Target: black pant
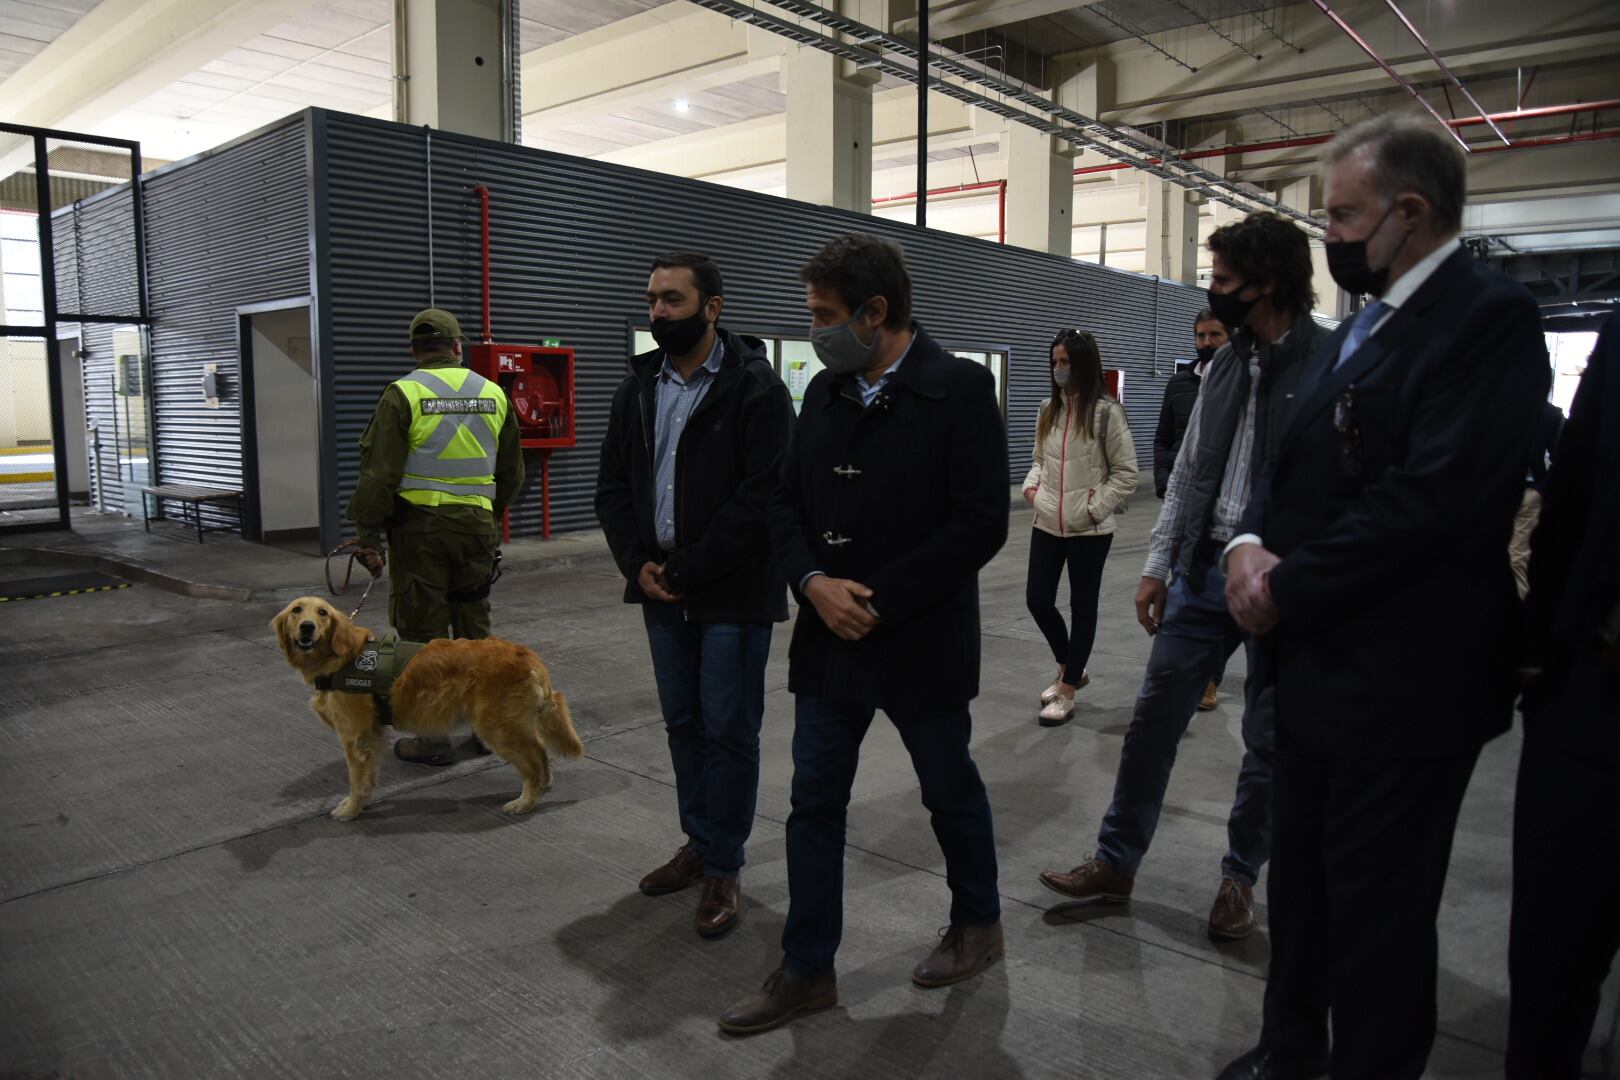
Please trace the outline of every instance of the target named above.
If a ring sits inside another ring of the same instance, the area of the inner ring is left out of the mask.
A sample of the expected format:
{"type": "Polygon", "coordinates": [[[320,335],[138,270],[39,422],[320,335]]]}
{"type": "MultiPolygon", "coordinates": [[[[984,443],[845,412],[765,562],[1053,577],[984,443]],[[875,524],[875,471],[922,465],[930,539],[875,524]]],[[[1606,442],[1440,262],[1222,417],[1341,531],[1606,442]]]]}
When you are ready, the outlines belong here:
{"type": "Polygon", "coordinates": [[[1095,640],[1099,595],[1104,565],[1113,539],[1112,534],[1096,536],[1058,537],[1035,528],[1032,532],[1025,603],[1052,650],[1054,657],[1065,670],[1064,681],[1076,686],[1086,668],[1095,640]],[[1066,564],[1069,570],[1071,619],[1067,628],[1055,602],[1058,583],[1066,564]]]}
{"type": "Polygon", "coordinates": [[[1577,664],[1558,695],[1526,720],[1516,797],[1513,861],[1513,898],[1509,961],[1511,996],[1506,1075],[1513,1080],[1576,1080],[1600,1002],[1601,986],[1620,946],[1620,793],[1614,780],[1619,763],[1592,740],[1580,738],[1581,728],[1620,724],[1620,676],[1592,656],[1577,664]]]}
{"type": "Polygon", "coordinates": [[[1357,758],[1279,750],[1275,763],[1273,837],[1268,889],[1272,955],[1266,991],[1262,1042],[1288,1067],[1316,1059],[1329,1044],[1328,1027],[1331,1012],[1331,1075],[1337,1080],[1419,1080],[1431,1049],[1436,1026],[1437,921],[1459,809],[1479,752],[1477,748],[1441,759],[1357,758]]]}
{"type": "MultiPolygon", "coordinates": [[[[786,828],[789,894],[789,911],[782,937],[785,964],[800,974],[815,975],[831,969],[841,940],[846,820],[861,744],[875,715],[873,706],[802,694],[796,696],[791,813],[786,828]]],[[[993,821],[985,787],[970,752],[971,718],[967,702],[929,711],[888,710],[913,763],[922,801],[945,859],[947,884],[952,896],[949,920],[952,926],[981,927],[997,923],[1000,913],[993,821]]],[[[927,916],[920,916],[921,925],[934,926],[927,916]]]]}

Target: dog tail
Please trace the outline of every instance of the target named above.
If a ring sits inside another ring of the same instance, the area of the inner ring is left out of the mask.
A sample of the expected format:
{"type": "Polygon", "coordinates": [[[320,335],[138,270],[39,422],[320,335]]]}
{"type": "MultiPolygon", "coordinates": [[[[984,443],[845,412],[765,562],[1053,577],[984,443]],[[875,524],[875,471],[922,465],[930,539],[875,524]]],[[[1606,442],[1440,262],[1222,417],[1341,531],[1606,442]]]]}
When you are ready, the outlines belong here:
{"type": "Polygon", "coordinates": [[[541,740],[547,748],[563,756],[576,759],[584,756],[583,744],[574,728],[566,699],[561,693],[550,687],[549,681],[541,671],[535,669],[531,674],[538,700],[538,726],[541,740]]]}

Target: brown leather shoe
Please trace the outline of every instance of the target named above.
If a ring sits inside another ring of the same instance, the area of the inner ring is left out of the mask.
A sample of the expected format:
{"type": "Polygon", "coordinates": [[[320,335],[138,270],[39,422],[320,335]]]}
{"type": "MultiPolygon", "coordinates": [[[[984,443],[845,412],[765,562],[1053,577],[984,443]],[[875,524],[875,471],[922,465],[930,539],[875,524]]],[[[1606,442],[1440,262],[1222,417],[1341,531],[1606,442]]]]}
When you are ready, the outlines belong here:
{"type": "Polygon", "coordinates": [[[1199,711],[1211,711],[1218,707],[1219,703],[1218,685],[1212,681],[1206,687],[1198,706],[1199,711]]]}
{"type": "Polygon", "coordinates": [[[1042,884],[1073,902],[1125,903],[1129,898],[1135,882],[1113,868],[1103,860],[1093,855],[1080,865],[1067,872],[1049,870],[1041,872],[1040,879],[1042,884]]]}
{"type": "Polygon", "coordinates": [[[454,763],[454,754],[449,738],[413,736],[396,740],[393,746],[393,752],[398,759],[415,764],[437,767],[447,766],[454,763]]]}
{"type": "Polygon", "coordinates": [[[705,877],[699,902],[695,915],[694,925],[699,935],[705,938],[716,938],[724,935],[734,928],[739,921],[740,901],[740,884],[737,878],[705,877]]]}
{"type": "Polygon", "coordinates": [[[797,974],[785,967],[780,967],[767,978],[760,991],[734,1004],[718,1020],[720,1029],[732,1034],[752,1034],[769,1030],[785,1023],[802,1013],[828,1008],[837,1004],[836,974],[832,971],[808,978],[797,974]]]}
{"type": "Polygon", "coordinates": [[[668,862],[645,876],[639,883],[639,890],[650,897],[679,891],[697,882],[702,876],[702,860],[691,843],[682,846],[668,862]]]}
{"type": "Polygon", "coordinates": [[[937,988],[961,982],[976,976],[1004,954],[1003,932],[999,922],[985,927],[969,927],[951,926],[942,932],[942,940],[930,955],[917,965],[912,974],[914,984],[923,988],[937,988]]]}
{"type": "Polygon", "coordinates": [[[1208,932],[1211,938],[1217,940],[1240,940],[1252,934],[1255,923],[1252,888],[1228,878],[1223,878],[1209,917],[1208,932]]]}

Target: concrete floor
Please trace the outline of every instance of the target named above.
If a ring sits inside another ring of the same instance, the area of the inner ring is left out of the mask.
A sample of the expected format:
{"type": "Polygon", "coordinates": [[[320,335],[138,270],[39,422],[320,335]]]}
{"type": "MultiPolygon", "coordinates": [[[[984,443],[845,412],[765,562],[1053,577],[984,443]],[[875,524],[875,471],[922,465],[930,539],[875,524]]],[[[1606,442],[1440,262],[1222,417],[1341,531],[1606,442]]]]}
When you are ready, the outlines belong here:
{"type": "MultiPolygon", "coordinates": [[[[291,561],[269,575],[249,545],[214,540],[185,552],[172,538],[143,542],[146,567],[207,557],[216,579],[252,582],[247,602],[179,596],[148,583],[118,592],[7,605],[0,633],[0,1026],[0,1073],[7,1076],[1206,1077],[1254,1040],[1268,948],[1265,934],[1218,948],[1204,937],[1238,759],[1242,656],[1235,658],[1222,708],[1196,718],[1183,744],[1162,824],[1130,905],[1073,917],[1050,913],[1037,870],[1076,863],[1092,848],[1148,648],[1131,603],[1156,502],[1142,498],[1123,521],[1108,568],[1093,679],[1074,722],[1050,731],[1034,723],[1035,700],[1053,665],[1023,605],[1027,520],[983,576],[984,694],[975,705],[975,751],[996,815],[1008,960],[969,985],[925,993],[907,979],[947,916],[943,866],[893,728],[874,724],[851,810],[840,1007],[751,1040],[719,1036],[713,1018],[772,969],[787,902],[782,828],[788,812],[792,702],[786,691],[786,627],[778,630],[769,673],[759,813],[744,875],[745,921],[729,938],[705,943],[690,930],[694,893],[646,899],[634,883],[680,844],[671,775],[638,612],[619,603],[619,577],[590,539],[576,539],[568,566],[509,574],[496,586],[496,632],[536,647],[569,697],[589,757],[562,765],[535,815],[509,819],[497,807],[517,790],[516,774],[497,759],[468,759],[438,772],[385,761],[377,806],[349,825],[325,817],[346,786],[341,754],[277,652],[266,622],[286,598],[315,588],[319,563],[291,561]]],[[[1506,938],[1515,733],[1486,748],[1462,815],[1442,922],[1441,1025],[1431,1076],[1499,1076],[1506,1012],[1506,938]]],[[[1614,1044],[1612,992],[1594,1040],[1614,1044]]],[[[12,552],[11,577],[38,554],[12,552]]],[[[360,621],[380,624],[380,593],[360,621]]]]}

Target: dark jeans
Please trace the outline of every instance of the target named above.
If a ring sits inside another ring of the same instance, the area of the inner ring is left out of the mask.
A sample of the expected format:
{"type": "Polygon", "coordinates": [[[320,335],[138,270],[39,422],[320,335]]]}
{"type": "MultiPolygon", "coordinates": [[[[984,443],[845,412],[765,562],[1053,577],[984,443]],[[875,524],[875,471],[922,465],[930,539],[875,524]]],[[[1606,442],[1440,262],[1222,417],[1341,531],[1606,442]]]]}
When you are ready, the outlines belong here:
{"type": "Polygon", "coordinates": [[[1095,640],[1100,589],[1104,565],[1112,543],[1113,535],[1058,537],[1033,528],[1026,588],[1026,605],[1052,650],[1055,659],[1065,670],[1065,682],[1076,686],[1087,666],[1095,640]],[[1071,618],[1068,628],[1055,604],[1058,583],[1066,565],[1069,574],[1071,618]]]}
{"type": "MultiPolygon", "coordinates": [[[[1200,573],[1203,588],[1195,590],[1192,578],[1179,574],[1171,584],[1162,625],[1154,639],[1147,670],[1124,741],[1113,799],[1098,834],[1098,855],[1118,872],[1134,877],[1155,833],[1179,742],[1209,681],[1217,676],[1245,636],[1225,608],[1225,576],[1214,566],[1200,573]]],[[[1229,850],[1222,863],[1222,875],[1253,886],[1270,853],[1272,772],[1274,753],[1273,687],[1252,675],[1253,653],[1241,729],[1245,748],[1228,823],[1229,850]]]]}
{"type": "Polygon", "coordinates": [[[1577,1080],[1600,1002],[1601,987],[1620,946],[1620,793],[1615,784],[1617,761],[1576,740],[1561,737],[1567,729],[1602,723],[1620,726],[1620,675],[1592,656],[1576,664],[1559,695],[1526,719],[1515,806],[1512,915],[1509,960],[1511,999],[1506,1071],[1510,1080],[1577,1080]]]}
{"type": "MultiPolygon", "coordinates": [[[[862,742],[876,713],[872,707],[807,695],[797,696],[793,745],[792,809],[786,828],[790,906],[782,940],[785,964],[805,976],[830,970],[841,938],[846,815],[862,742]]],[[[985,926],[998,922],[1000,912],[992,818],[986,791],[970,753],[971,719],[967,703],[944,711],[888,713],[911,757],[934,831],[945,858],[947,880],[952,896],[950,924],[960,926],[985,926]]]]}
{"type": "Polygon", "coordinates": [[[687,838],[703,855],[705,876],[735,878],[744,862],[744,849],[755,815],[759,765],[759,735],[764,709],[764,675],[772,633],[771,624],[699,623],[685,621],[679,604],[649,603],[642,606],[676,782],[680,821],[687,838]]]}
{"type": "Polygon", "coordinates": [[[1331,1076],[1338,1080],[1419,1080],[1436,1034],[1437,921],[1459,809],[1479,752],[1475,749],[1443,758],[1360,758],[1280,750],[1276,761],[1274,849],[1268,884],[1272,960],[1265,993],[1263,1042],[1287,1069],[1315,1060],[1329,1044],[1328,1027],[1331,1014],[1331,1076]]]}

